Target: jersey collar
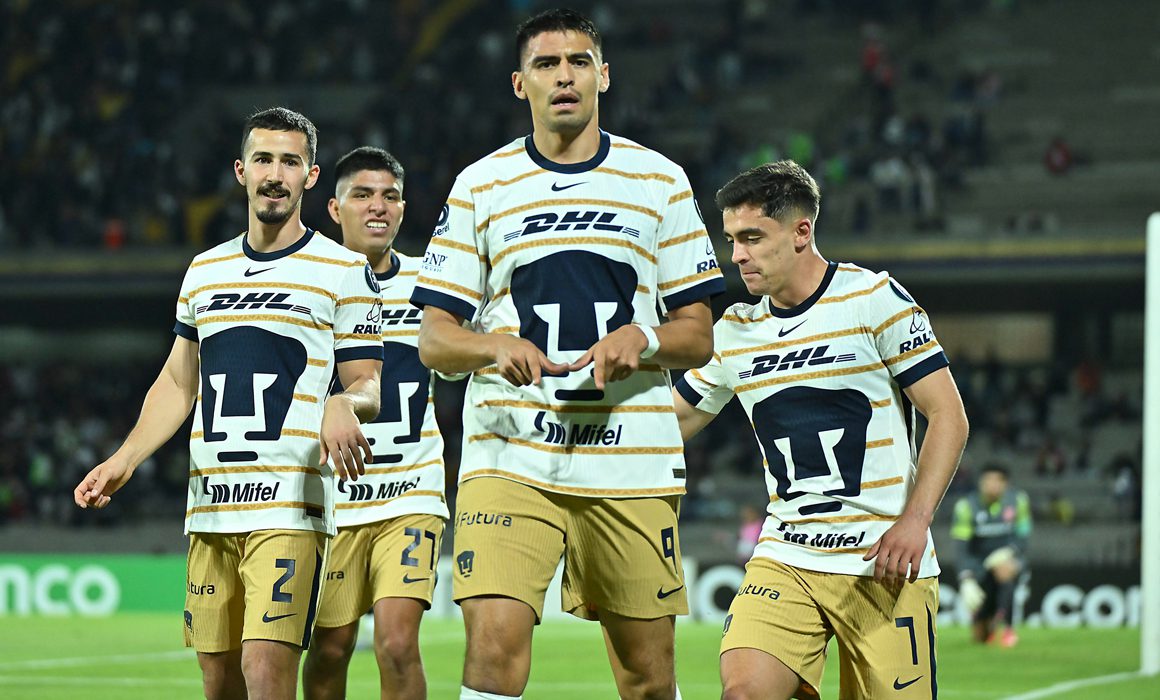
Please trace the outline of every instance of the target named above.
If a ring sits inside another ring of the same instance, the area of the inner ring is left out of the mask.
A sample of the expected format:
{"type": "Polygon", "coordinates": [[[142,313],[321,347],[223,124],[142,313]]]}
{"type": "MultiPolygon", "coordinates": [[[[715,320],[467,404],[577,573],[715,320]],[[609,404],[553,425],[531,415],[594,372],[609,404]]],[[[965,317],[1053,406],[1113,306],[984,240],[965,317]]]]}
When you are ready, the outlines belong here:
{"type": "Polygon", "coordinates": [[[787,309],[776,307],[767,295],[766,300],[766,305],[769,312],[774,316],[780,318],[790,318],[798,316],[806,312],[824,295],[838,268],[838,262],[828,261],[827,269],[823,279],[816,290],[805,300],[797,306],[787,309]]]}
{"type": "Polygon", "coordinates": [[[599,166],[608,156],[610,149],[610,134],[600,129],[600,144],[596,153],[591,159],[578,163],[563,164],[552,161],[538,151],[531,134],[525,137],[524,142],[525,148],[530,158],[540,167],[547,170],[563,174],[575,174],[587,172],[599,166]]]}
{"type": "Polygon", "coordinates": [[[248,235],[244,233],[242,236],[242,245],[244,253],[251,260],[262,262],[266,262],[280,259],[288,256],[300,250],[307,245],[314,234],[313,230],[307,227],[306,232],[298,241],[283,249],[266,253],[255,251],[248,242],[248,235]]]}

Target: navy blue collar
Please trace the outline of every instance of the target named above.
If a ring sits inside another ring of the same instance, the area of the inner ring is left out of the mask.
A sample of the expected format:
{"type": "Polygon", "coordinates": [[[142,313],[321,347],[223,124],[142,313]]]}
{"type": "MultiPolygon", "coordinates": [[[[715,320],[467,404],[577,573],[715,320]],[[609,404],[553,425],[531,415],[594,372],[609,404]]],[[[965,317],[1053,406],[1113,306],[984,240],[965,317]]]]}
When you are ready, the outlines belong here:
{"type": "Polygon", "coordinates": [[[252,260],[262,262],[266,262],[280,259],[288,256],[300,250],[307,245],[314,234],[313,229],[307,228],[306,231],[298,241],[283,249],[266,253],[255,251],[248,242],[248,233],[243,235],[242,243],[244,252],[247,257],[252,260]]]}
{"type": "Polygon", "coordinates": [[[767,307],[769,311],[773,316],[781,318],[791,318],[801,315],[809,309],[824,295],[838,268],[838,263],[830,261],[827,265],[827,269],[823,279],[814,293],[801,303],[794,307],[787,309],[783,309],[773,305],[771,298],[766,297],[767,307]]]}
{"type": "Polygon", "coordinates": [[[401,268],[401,262],[392,249],[390,253],[390,258],[391,266],[386,272],[380,273],[374,273],[376,280],[381,282],[390,280],[397,275],[401,268]]]}
{"type": "Polygon", "coordinates": [[[578,163],[563,164],[550,160],[538,151],[531,134],[525,137],[524,142],[525,148],[530,158],[540,167],[547,170],[563,174],[575,174],[587,172],[599,166],[608,156],[610,149],[610,137],[608,133],[600,129],[600,144],[597,152],[591,159],[578,163]]]}

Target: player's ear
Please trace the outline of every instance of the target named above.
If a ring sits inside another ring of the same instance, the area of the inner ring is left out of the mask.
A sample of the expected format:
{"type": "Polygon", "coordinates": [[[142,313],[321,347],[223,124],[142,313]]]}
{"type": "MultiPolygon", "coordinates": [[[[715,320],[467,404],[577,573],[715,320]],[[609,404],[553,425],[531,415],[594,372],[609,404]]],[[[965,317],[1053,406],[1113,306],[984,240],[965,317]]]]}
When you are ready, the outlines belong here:
{"type": "Polygon", "coordinates": [[[512,73],[512,82],[513,92],[518,99],[522,100],[526,100],[527,96],[523,86],[523,76],[522,71],[516,71],[512,73]]]}
{"type": "Polygon", "coordinates": [[[246,184],[244,165],[241,160],[235,160],[234,167],[235,175],[239,183],[244,187],[246,184]]]}
{"type": "Polygon", "coordinates": [[[802,248],[809,246],[812,240],[813,232],[813,225],[810,219],[805,216],[797,220],[795,228],[795,236],[797,245],[802,248]]]}
{"type": "Polygon", "coordinates": [[[610,85],[610,80],[609,65],[606,63],[602,63],[600,67],[601,79],[600,81],[599,92],[603,93],[607,91],[610,85]]]}
{"type": "Polygon", "coordinates": [[[339,203],[337,199],[332,197],[328,203],[327,209],[333,221],[337,224],[341,225],[341,222],[339,214],[339,203]]]}
{"type": "Polygon", "coordinates": [[[314,187],[318,179],[320,172],[320,166],[316,163],[310,167],[305,185],[305,189],[310,189],[314,187]]]}

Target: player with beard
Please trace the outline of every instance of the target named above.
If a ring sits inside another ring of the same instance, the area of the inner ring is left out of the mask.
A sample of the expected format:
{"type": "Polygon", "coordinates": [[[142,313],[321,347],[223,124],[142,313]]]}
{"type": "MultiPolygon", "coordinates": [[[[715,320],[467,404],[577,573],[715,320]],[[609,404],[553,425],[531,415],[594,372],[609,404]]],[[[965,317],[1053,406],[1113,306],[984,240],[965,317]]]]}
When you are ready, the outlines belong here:
{"type": "Polygon", "coordinates": [[[432,372],[420,363],[417,347],[421,311],[408,303],[421,261],[394,251],[393,244],[404,216],[404,168],[394,156],[380,148],[360,147],[342,157],[335,166],[336,191],[328,206],[332,218],[341,226],[344,246],[367,256],[382,290],[384,355],[381,413],[363,429],[376,454],[359,483],[339,482],[336,510],[338,533],[333,543],[313,645],[305,661],[302,679],[307,700],[346,698],[347,669],[357,640],[359,619],[370,608],[374,615],[374,649],[379,668],[381,697],[402,700],[420,700],[428,695],[418,643],[419,627],[424,610],[430,607],[435,584],[435,569],[448,511],[444,498],[443,442],[435,417],[432,372]]]}
{"type": "Polygon", "coordinates": [[[241,159],[234,162],[234,173],[248,195],[248,231],[196,257],[187,270],[178,301],[175,343],[162,371],[147,394],[137,424],[114,455],[90,471],[73,492],[78,506],[104,508],[144,460],[170,438],[194,409],[186,531],[190,535],[184,640],[197,651],[206,698],[295,698],[300,652],[309,645],[330,537],[334,535],[334,474],[356,481],[372,451],[359,426],[379,413],[381,353],[379,289],[366,259],[304,226],[299,218],[302,196],[317,181],[316,128],[306,117],[281,107],[252,114],[244,126],[241,159]],[[328,390],[335,370],[347,390],[329,397],[328,390]]]}

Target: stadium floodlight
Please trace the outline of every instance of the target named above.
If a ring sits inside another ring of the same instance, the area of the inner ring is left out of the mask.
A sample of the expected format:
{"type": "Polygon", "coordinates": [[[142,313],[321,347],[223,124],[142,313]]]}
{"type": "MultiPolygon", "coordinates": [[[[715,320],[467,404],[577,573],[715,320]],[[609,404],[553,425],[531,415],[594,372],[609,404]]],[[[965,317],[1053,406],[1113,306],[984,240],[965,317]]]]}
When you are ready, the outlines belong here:
{"type": "Polygon", "coordinates": [[[1160,422],[1160,211],[1149,216],[1146,238],[1146,270],[1144,388],[1142,489],[1141,614],[1141,673],[1145,675],[1160,675],[1160,433],[1155,428],[1160,422]]]}

